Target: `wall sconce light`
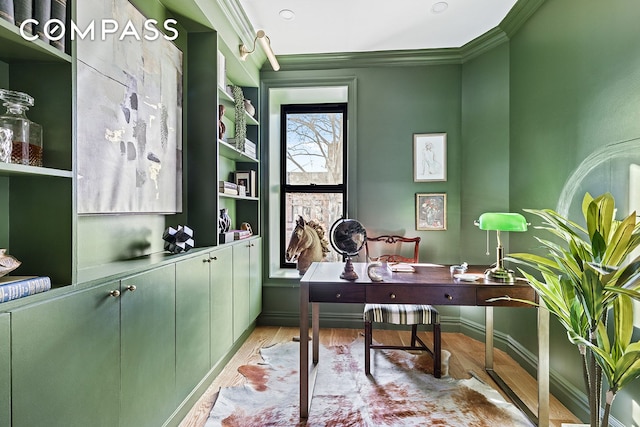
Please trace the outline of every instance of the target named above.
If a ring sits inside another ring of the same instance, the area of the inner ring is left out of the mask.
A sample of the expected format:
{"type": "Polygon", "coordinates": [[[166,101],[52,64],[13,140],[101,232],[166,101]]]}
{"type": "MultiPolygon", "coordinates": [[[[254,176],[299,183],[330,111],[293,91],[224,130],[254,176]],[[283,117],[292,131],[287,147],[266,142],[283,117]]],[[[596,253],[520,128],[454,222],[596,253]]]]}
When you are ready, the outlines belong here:
{"type": "MultiPolygon", "coordinates": [[[[486,270],[485,275],[486,279],[496,282],[504,282],[511,283],[516,281],[515,274],[512,270],[505,269],[504,264],[503,247],[501,242],[500,231],[517,232],[522,232],[527,231],[528,224],[523,216],[517,213],[485,213],[480,216],[479,220],[474,221],[474,224],[482,230],[493,231],[497,231],[497,248],[496,263],[495,267],[486,270]]],[[[488,236],[487,239],[487,255],[489,254],[488,245],[488,236]]]]}
{"type": "Polygon", "coordinates": [[[275,55],[272,50],[270,45],[270,41],[263,30],[258,30],[255,37],[253,42],[253,46],[252,50],[248,50],[244,44],[240,45],[240,60],[246,60],[247,56],[255,51],[256,45],[256,41],[260,42],[261,45],[266,54],[273,69],[277,72],[280,68],[280,66],[275,55]]]}

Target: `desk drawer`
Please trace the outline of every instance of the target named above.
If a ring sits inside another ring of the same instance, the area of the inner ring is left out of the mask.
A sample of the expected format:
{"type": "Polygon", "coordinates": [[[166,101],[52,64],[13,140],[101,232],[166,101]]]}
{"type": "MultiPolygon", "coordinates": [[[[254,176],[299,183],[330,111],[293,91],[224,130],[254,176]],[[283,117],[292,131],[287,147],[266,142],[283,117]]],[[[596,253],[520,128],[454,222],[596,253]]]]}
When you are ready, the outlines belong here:
{"type": "Polygon", "coordinates": [[[364,286],[353,284],[323,284],[321,285],[315,285],[310,288],[310,301],[315,302],[353,303],[363,303],[365,299],[365,293],[364,286]]]}
{"type": "Polygon", "coordinates": [[[474,287],[457,286],[423,285],[369,285],[366,290],[368,303],[413,304],[448,305],[475,305],[476,297],[474,287]]]}
{"type": "Polygon", "coordinates": [[[485,285],[477,288],[477,305],[482,306],[499,306],[522,307],[531,306],[527,304],[514,301],[502,300],[494,302],[486,302],[487,299],[507,296],[511,298],[526,300],[536,302],[538,301],[536,291],[529,286],[499,285],[485,285]]]}

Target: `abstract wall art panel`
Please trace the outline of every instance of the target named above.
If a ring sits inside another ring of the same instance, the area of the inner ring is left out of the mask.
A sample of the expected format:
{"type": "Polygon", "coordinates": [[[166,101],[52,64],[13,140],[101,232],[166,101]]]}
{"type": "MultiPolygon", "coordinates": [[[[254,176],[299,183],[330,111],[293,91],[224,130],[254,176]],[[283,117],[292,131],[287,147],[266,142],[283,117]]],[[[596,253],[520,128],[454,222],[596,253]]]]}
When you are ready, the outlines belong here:
{"type": "Polygon", "coordinates": [[[153,39],[145,32],[146,18],[126,0],[109,0],[89,5],[79,2],[77,6],[78,26],[84,30],[94,23],[95,33],[77,41],[77,136],[78,214],[116,213],[173,213],[182,211],[182,52],[169,40],[161,36],[153,39]],[[111,30],[117,26],[118,31],[103,33],[103,27],[111,30]],[[110,22],[104,23],[106,17],[110,22]]]}

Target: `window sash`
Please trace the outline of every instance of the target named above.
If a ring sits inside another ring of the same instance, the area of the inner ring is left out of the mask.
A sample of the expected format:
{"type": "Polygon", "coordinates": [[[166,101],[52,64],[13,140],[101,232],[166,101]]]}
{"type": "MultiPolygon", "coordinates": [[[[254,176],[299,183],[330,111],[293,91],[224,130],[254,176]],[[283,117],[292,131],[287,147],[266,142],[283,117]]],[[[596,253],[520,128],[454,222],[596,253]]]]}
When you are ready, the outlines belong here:
{"type": "MultiPolygon", "coordinates": [[[[291,217],[292,213],[288,212],[287,201],[289,194],[342,194],[342,212],[340,216],[344,217],[347,210],[347,149],[347,103],[332,104],[305,104],[281,105],[281,177],[280,181],[281,189],[281,214],[280,227],[281,231],[280,242],[280,265],[284,268],[295,268],[295,263],[286,261],[285,254],[289,242],[291,230],[287,230],[287,225],[294,223],[298,216],[291,217]],[[339,113],[343,114],[342,127],[342,182],[338,184],[315,184],[311,183],[307,185],[287,184],[287,115],[291,113],[295,114],[312,113],[339,113]]],[[[325,224],[326,239],[329,239],[329,232],[332,224],[325,224]]],[[[303,218],[309,220],[315,218],[303,218]]]]}

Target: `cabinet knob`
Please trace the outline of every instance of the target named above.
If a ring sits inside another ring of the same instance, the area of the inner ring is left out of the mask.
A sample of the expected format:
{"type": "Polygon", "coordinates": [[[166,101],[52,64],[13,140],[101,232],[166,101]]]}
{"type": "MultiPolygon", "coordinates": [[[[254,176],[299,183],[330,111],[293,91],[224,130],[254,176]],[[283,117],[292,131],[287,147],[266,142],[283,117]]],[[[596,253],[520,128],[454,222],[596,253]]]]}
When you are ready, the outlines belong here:
{"type": "Polygon", "coordinates": [[[120,291],[118,290],[113,290],[109,292],[109,295],[116,298],[120,296],[120,291]]]}
{"type": "Polygon", "coordinates": [[[396,299],[396,295],[393,293],[390,294],[390,299],[396,299]]]}
{"type": "Polygon", "coordinates": [[[340,299],[341,297],[341,293],[337,293],[336,295],[336,299],[340,299]]]}
{"type": "Polygon", "coordinates": [[[452,300],[453,298],[453,296],[449,294],[445,294],[445,298],[449,300],[452,300]]]}
{"type": "Polygon", "coordinates": [[[213,256],[215,257],[211,257],[209,260],[211,261],[212,260],[217,260],[217,257],[213,256]]]}
{"type": "Polygon", "coordinates": [[[209,263],[211,262],[211,258],[205,258],[207,259],[203,259],[203,263],[209,263]]]}
{"type": "Polygon", "coordinates": [[[126,288],[126,290],[133,292],[138,288],[134,285],[128,285],[126,288]]]}

